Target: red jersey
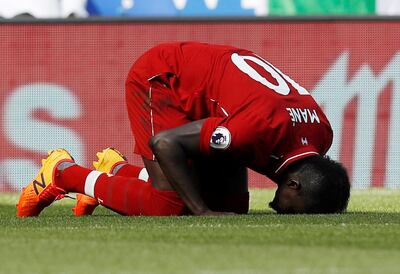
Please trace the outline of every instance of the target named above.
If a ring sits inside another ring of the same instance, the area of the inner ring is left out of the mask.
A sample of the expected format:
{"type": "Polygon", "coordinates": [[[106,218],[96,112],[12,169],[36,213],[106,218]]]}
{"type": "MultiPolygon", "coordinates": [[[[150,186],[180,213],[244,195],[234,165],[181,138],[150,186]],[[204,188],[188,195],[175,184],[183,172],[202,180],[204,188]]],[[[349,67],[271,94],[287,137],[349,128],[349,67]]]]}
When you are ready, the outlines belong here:
{"type": "Polygon", "coordinates": [[[129,75],[133,79],[150,81],[157,78],[162,80],[172,91],[181,111],[192,121],[206,118],[201,131],[200,149],[203,153],[209,155],[222,153],[234,158],[253,170],[273,178],[292,162],[309,156],[325,154],[331,145],[333,136],[331,127],[326,117],[309,92],[267,61],[250,51],[229,46],[213,45],[191,42],[162,44],[148,51],[136,62],[129,75]]]}

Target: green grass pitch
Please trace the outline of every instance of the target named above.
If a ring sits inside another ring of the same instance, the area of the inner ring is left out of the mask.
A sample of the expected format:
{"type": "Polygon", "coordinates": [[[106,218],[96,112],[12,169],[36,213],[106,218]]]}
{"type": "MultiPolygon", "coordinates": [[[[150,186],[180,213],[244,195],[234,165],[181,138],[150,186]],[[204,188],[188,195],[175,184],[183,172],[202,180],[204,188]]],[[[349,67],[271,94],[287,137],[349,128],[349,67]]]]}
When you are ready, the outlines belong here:
{"type": "Polygon", "coordinates": [[[15,217],[15,205],[17,194],[0,194],[0,273],[205,273],[296,273],[301,274],[318,273],[363,273],[400,273],[400,190],[353,190],[348,213],[337,215],[276,215],[266,207],[266,202],[272,199],[273,190],[251,190],[251,214],[244,216],[212,217],[125,217],[119,216],[104,208],[97,208],[94,216],[74,219],[70,209],[73,204],[71,200],[58,202],[47,209],[37,218],[19,219],[15,217]]]}

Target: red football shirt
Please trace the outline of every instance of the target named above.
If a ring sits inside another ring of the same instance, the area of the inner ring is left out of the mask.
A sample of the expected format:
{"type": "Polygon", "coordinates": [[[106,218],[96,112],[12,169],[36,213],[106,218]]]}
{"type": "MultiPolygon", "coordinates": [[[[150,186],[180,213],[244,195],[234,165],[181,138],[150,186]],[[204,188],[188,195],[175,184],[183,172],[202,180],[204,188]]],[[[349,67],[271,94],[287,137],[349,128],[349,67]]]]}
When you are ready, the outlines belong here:
{"type": "Polygon", "coordinates": [[[167,75],[170,87],[179,99],[180,103],[179,107],[183,110],[191,121],[206,118],[202,128],[200,148],[203,153],[209,155],[223,153],[235,158],[249,168],[273,178],[292,162],[308,156],[325,154],[331,145],[333,135],[331,127],[325,115],[308,92],[289,77],[267,61],[249,51],[229,46],[213,45],[190,42],[162,44],[144,54],[152,57],[141,59],[150,62],[137,67],[130,76],[146,80],[167,75]]]}

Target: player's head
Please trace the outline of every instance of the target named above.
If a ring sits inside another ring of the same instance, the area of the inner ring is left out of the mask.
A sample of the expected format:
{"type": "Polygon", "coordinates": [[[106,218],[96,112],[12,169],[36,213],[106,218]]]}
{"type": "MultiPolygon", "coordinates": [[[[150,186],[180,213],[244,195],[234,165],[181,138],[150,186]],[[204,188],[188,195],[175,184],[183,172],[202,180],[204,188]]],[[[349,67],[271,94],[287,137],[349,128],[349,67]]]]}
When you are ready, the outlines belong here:
{"type": "Polygon", "coordinates": [[[279,213],[339,213],[346,210],[350,194],[350,185],[349,178],[345,169],[341,164],[332,160],[327,156],[313,156],[296,162],[290,165],[286,170],[278,179],[278,188],[273,201],[268,205],[279,213]]]}

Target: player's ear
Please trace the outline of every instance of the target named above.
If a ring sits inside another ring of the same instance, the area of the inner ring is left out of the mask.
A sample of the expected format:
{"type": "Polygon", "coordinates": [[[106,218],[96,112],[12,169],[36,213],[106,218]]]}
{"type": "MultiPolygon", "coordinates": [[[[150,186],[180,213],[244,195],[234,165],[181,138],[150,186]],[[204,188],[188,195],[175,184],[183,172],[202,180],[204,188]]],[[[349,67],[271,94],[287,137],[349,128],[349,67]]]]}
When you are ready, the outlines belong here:
{"type": "Polygon", "coordinates": [[[301,186],[300,182],[298,180],[290,179],[286,182],[286,183],[289,188],[297,190],[300,190],[301,186]]]}

